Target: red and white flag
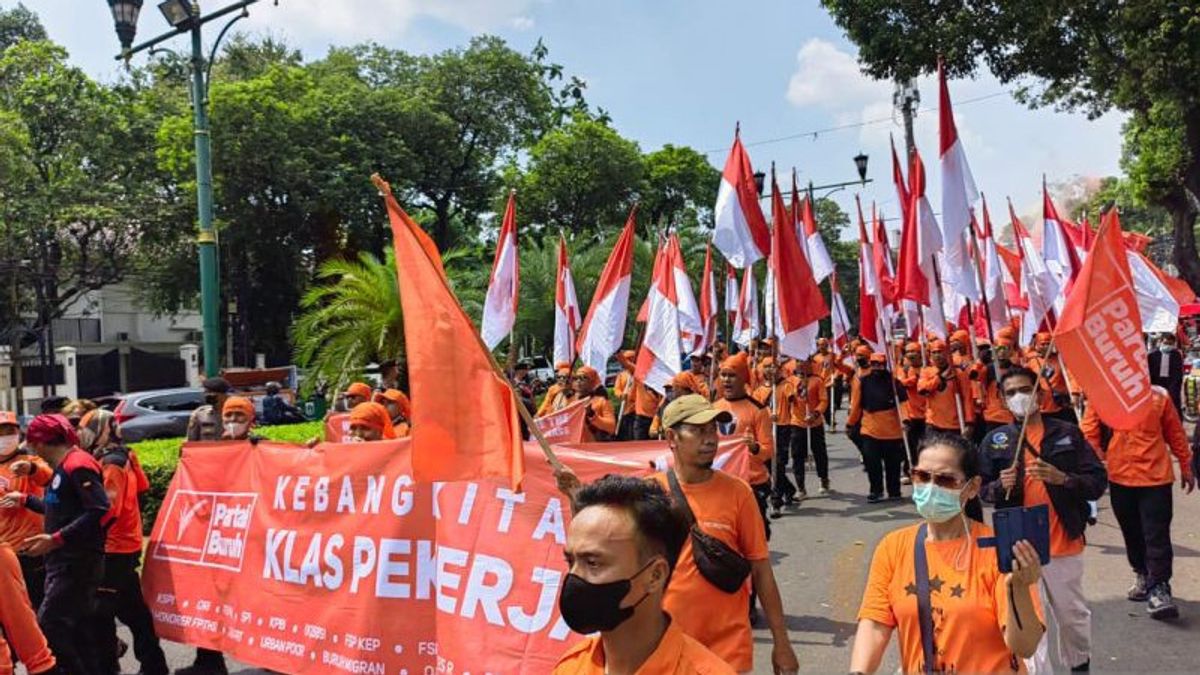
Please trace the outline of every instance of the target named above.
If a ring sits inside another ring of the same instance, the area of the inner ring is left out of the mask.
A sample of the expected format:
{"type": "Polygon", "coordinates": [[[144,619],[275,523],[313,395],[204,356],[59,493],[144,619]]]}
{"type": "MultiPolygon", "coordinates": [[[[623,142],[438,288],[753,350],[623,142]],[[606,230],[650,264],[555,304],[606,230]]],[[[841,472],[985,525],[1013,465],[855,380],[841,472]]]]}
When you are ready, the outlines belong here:
{"type": "Polygon", "coordinates": [[[882,303],[880,299],[881,287],[874,262],[873,246],[867,234],[867,230],[860,203],[858,205],[858,215],[860,243],[859,271],[860,275],[859,294],[859,335],[868,342],[874,351],[883,351],[886,335],[880,332],[882,303]]]}
{"type": "Polygon", "coordinates": [[[649,388],[665,394],[665,388],[682,370],[680,347],[681,342],[679,301],[676,285],[675,263],[678,247],[672,247],[668,241],[657,257],[648,294],[648,314],[643,342],[639,350],[634,373],[635,378],[649,388]]]}
{"type": "MultiPolygon", "coordinates": [[[[740,292],[736,269],[727,263],[726,268],[725,297],[725,307],[730,325],[734,327],[735,333],[738,319],[738,311],[740,300],[740,292]]],[[[727,335],[726,339],[731,339],[727,335]]]]}
{"type": "Polygon", "coordinates": [[[975,272],[972,268],[967,246],[972,209],[979,196],[955,123],[943,63],[939,59],[938,68],[939,90],[939,127],[942,188],[942,228],[944,243],[943,259],[941,263],[942,284],[964,298],[977,302],[980,298],[975,272]]]}
{"type": "Polygon", "coordinates": [[[1056,297],[1054,305],[1057,312],[1061,314],[1066,293],[1077,276],[1082,266],[1078,253],[1068,237],[1067,228],[1059,216],[1047,190],[1045,179],[1043,177],[1043,242],[1042,253],[1046,266],[1055,279],[1059,288],[1065,292],[1056,297]]]}
{"type": "Polygon", "coordinates": [[[673,232],[669,236],[667,242],[668,250],[672,264],[679,317],[680,333],[686,347],[703,337],[705,325],[684,261],[679,236],[673,232]]]}
{"type": "Polygon", "coordinates": [[[734,332],[734,342],[744,347],[748,348],[753,340],[761,335],[761,322],[758,303],[758,294],[752,265],[748,265],[744,270],[744,274],[738,299],[734,332]]]}
{"type": "Polygon", "coordinates": [[[814,206],[811,199],[806,196],[801,202],[794,170],[791,201],[797,220],[797,225],[802,228],[801,236],[805,246],[805,251],[812,268],[813,276],[818,284],[834,272],[834,264],[821,235],[815,219],[814,206]]]}
{"type": "Polygon", "coordinates": [[[1065,364],[1080,389],[1088,393],[1088,402],[1107,426],[1121,431],[1136,428],[1150,409],[1151,389],[1146,350],[1142,337],[1142,323],[1116,209],[1110,209],[1103,218],[1096,242],[1067,298],[1056,332],[1056,341],[1065,364]]]}
{"type": "Polygon", "coordinates": [[[519,266],[515,211],[515,193],[510,193],[497,242],[497,246],[482,315],[481,336],[489,349],[493,349],[511,333],[516,318],[519,290],[519,266]]]}
{"type": "Polygon", "coordinates": [[[1005,298],[1009,311],[1010,318],[1024,313],[1028,308],[1029,304],[1022,286],[1022,266],[1020,254],[1015,250],[996,244],[995,246],[1001,262],[1001,270],[1005,292],[1005,298]]]}
{"type": "Polygon", "coordinates": [[[740,140],[740,128],[735,133],[735,139],[723,170],[714,212],[715,224],[713,242],[731,265],[740,270],[769,255],[770,237],[766,221],[758,202],[758,192],[749,158],[740,140]]]}
{"type": "Polygon", "coordinates": [[[1142,320],[1142,332],[1147,333],[1175,333],[1179,326],[1180,303],[1171,290],[1164,282],[1165,275],[1139,251],[1127,250],[1127,258],[1142,320]]]}
{"type": "Polygon", "coordinates": [[[816,342],[819,332],[819,320],[829,315],[829,310],[815,278],[794,225],[794,218],[785,205],[772,171],[772,217],[774,223],[769,264],[774,283],[774,325],[780,354],[804,360],[816,352],[816,342]]]}
{"type": "Polygon", "coordinates": [[[925,327],[940,337],[947,338],[943,290],[935,282],[938,278],[935,268],[937,264],[936,254],[942,249],[942,234],[925,193],[926,189],[926,176],[923,162],[918,152],[914,151],[909,176],[909,190],[910,202],[902,233],[900,260],[897,285],[899,297],[908,299],[926,306],[929,310],[925,317],[925,327]]]}
{"type": "Polygon", "coordinates": [[[1063,291],[1055,276],[1048,268],[1037,246],[1028,230],[1016,215],[1010,200],[1009,205],[1010,218],[1012,222],[1017,251],[1021,261],[1022,279],[1021,284],[1028,306],[1021,323],[1021,344],[1031,344],[1033,338],[1053,308],[1055,300],[1063,291]]]}
{"type": "Polygon", "coordinates": [[[695,345],[691,353],[695,355],[702,355],[716,340],[717,320],[719,312],[719,307],[712,264],[712,248],[710,243],[706,248],[705,264],[701,284],[699,302],[699,309],[701,320],[704,330],[700,340],[695,345]]]}
{"type": "Polygon", "coordinates": [[[1006,299],[1004,267],[1000,261],[986,200],[984,197],[981,202],[983,222],[979,238],[983,268],[984,283],[983,291],[987,299],[987,310],[992,331],[996,332],[1009,323],[1008,304],[1006,299]]]}
{"type": "Polygon", "coordinates": [[[831,326],[834,344],[838,350],[845,350],[849,344],[850,323],[848,312],[840,292],[836,270],[830,275],[830,291],[832,307],[831,316],[831,326]]]}
{"type": "Polygon", "coordinates": [[[565,238],[560,234],[556,279],[555,316],[555,326],[553,356],[555,363],[574,363],[576,336],[582,324],[582,318],[571,271],[565,238]]]}
{"type": "Polygon", "coordinates": [[[621,346],[624,336],[632,276],[636,214],[636,205],[631,212],[602,272],[580,334],[578,352],[581,361],[601,373],[605,372],[607,361],[621,346]]]}
{"type": "Polygon", "coordinates": [[[894,140],[889,134],[889,139],[891,147],[892,164],[894,185],[897,192],[898,203],[900,204],[902,213],[906,213],[911,200],[911,196],[909,192],[908,185],[903,172],[903,165],[900,161],[895,146],[894,140]]]}

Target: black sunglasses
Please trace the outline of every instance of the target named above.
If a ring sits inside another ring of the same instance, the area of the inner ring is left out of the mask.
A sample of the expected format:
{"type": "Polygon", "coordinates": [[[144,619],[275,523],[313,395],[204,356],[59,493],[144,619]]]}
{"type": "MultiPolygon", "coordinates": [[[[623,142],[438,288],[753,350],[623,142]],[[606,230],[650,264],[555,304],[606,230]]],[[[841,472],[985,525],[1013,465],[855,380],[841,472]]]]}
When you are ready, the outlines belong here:
{"type": "Polygon", "coordinates": [[[922,484],[932,482],[939,487],[946,489],[959,489],[966,481],[956,476],[949,474],[939,474],[915,468],[911,472],[911,479],[914,484],[922,484]]]}

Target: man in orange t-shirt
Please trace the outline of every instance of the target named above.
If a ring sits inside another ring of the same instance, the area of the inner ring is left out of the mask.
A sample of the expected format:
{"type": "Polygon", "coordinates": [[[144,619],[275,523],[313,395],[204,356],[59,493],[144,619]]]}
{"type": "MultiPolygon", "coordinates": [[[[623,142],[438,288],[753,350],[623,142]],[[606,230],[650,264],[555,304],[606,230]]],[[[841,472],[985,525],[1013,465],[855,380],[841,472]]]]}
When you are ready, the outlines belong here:
{"type": "Polygon", "coordinates": [[[1053,654],[1047,641],[1043,641],[1031,661],[1031,672],[1085,670],[1091,655],[1091,615],[1083,588],[1084,564],[1083,555],[1089,503],[1102,497],[1107,485],[1107,473],[1090,445],[1076,426],[1045,416],[1041,411],[1041,399],[1048,394],[1038,387],[1038,377],[1033,371],[1022,367],[1013,367],[1002,374],[999,386],[1004,401],[1014,416],[1014,423],[997,428],[988,434],[979,448],[983,486],[980,496],[999,507],[1049,505],[1052,564],[1043,569],[1041,592],[1047,619],[1057,625],[1057,641],[1053,654]],[[1017,450],[1022,420],[1026,420],[1025,441],[1017,450]]]}
{"type": "Polygon", "coordinates": [[[1173,514],[1173,491],[1174,473],[1170,457],[1173,453],[1180,467],[1180,487],[1189,495],[1197,483],[1191,467],[1192,454],[1183,426],[1166,390],[1152,385],[1149,409],[1139,425],[1131,430],[1114,430],[1106,445],[1102,443],[1101,422],[1093,406],[1086,409],[1081,428],[1089,442],[1098,448],[1107,464],[1112,509],[1122,531],[1127,558],[1136,576],[1134,585],[1127,594],[1130,600],[1146,600],[1149,615],[1157,620],[1178,617],[1178,610],[1173,601],[1170,584],[1173,568],[1173,548],[1169,531],[1173,514]]]}
{"type": "MultiPolygon", "coordinates": [[[[806,473],[808,457],[811,450],[819,481],[818,495],[825,496],[829,494],[830,485],[824,423],[830,404],[825,380],[814,369],[814,363],[809,360],[796,360],[796,394],[792,406],[791,418],[794,424],[790,451],[799,499],[806,499],[806,473]]],[[[786,452],[783,448],[777,446],[777,453],[786,452]]]]}
{"type": "MultiPolygon", "coordinates": [[[[735,593],[726,593],[709,582],[696,566],[690,537],[685,544],[664,600],[666,611],[676,618],[684,632],[705,645],[741,674],[753,671],[753,640],[747,606],[753,607],[753,599],[748,597],[752,586],[760,601],[773,641],[771,665],[776,673],[797,673],[798,663],[788,636],[783,605],[771,566],[761,510],[756,507],[757,498],[743,481],[712,467],[718,445],[718,427],[735,423],[730,412],[713,406],[699,396],[683,396],[669,404],[663,414],[666,437],[674,458],[674,466],[680,489],[701,531],[720,540],[751,563],[750,584],[743,584],[735,593]]],[[[659,473],[653,478],[669,492],[670,488],[667,475],[659,473]]]]}
{"type": "Polygon", "coordinates": [[[900,476],[904,455],[904,436],[899,411],[905,396],[903,388],[898,386],[887,366],[885,354],[875,353],[869,357],[870,371],[858,378],[858,384],[852,391],[850,414],[847,424],[860,425],[863,459],[869,482],[868,503],[883,501],[885,486],[888,500],[902,500],[900,476]]]}
{"type": "Polygon", "coordinates": [[[926,423],[928,431],[944,433],[960,433],[967,438],[972,438],[974,417],[973,407],[969,405],[971,400],[971,390],[970,381],[967,373],[951,364],[945,345],[940,339],[929,342],[930,365],[923,369],[918,385],[918,391],[927,397],[926,423]]]}
{"type": "Polygon", "coordinates": [[[925,420],[927,404],[926,397],[918,391],[918,387],[921,371],[923,367],[921,349],[918,343],[909,341],[904,348],[904,363],[898,368],[896,379],[904,388],[907,398],[902,407],[904,415],[903,426],[908,448],[908,454],[902,467],[902,483],[907,483],[908,471],[916,462],[915,454],[921,440],[924,436],[926,425],[925,420]]]}
{"type": "Polygon", "coordinates": [[[790,363],[781,368],[774,357],[765,357],[761,362],[760,385],[753,391],[752,398],[769,412],[774,430],[774,446],[777,452],[772,460],[774,479],[771,501],[773,508],[772,517],[778,517],[780,505],[793,503],[797,493],[796,487],[787,476],[787,463],[790,449],[794,442],[794,437],[798,430],[792,415],[794,401],[796,397],[796,378],[788,374],[790,363]]]}
{"type": "Polygon", "coordinates": [[[775,451],[770,410],[749,395],[748,387],[750,368],[746,352],[740,352],[723,360],[719,373],[719,382],[723,397],[714,404],[717,409],[731,412],[731,421],[722,424],[720,431],[725,435],[739,436],[746,441],[750,452],[749,482],[757,499],[768,540],[770,536],[770,527],[766,512],[771,490],[769,467],[775,451]]]}
{"type": "Polygon", "coordinates": [[[1051,417],[1073,424],[1078,424],[1078,419],[1072,404],[1072,393],[1057,349],[1052,349],[1051,339],[1049,333],[1038,333],[1035,339],[1034,350],[1036,355],[1027,363],[1030,370],[1041,374],[1040,386],[1048,394],[1042,398],[1042,413],[1047,417],[1051,417]]]}
{"type": "Polygon", "coordinates": [[[554,675],[604,675],[608,673],[668,673],[680,675],[731,675],[737,671],[681,628],[681,622],[664,611],[664,596],[678,566],[687,535],[687,525],[660,484],[628,476],[609,475],[577,490],[572,500],[577,510],[570,523],[564,552],[570,569],[559,595],[560,614],[571,629],[583,635],[599,633],[574,644],[561,658],[553,671],[554,675]]]}
{"type": "MultiPolygon", "coordinates": [[[[13,493],[31,494],[39,498],[43,496],[45,487],[52,478],[53,471],[46,462],[21,445],[20,429],[16,415],[10,411],[0,411],[0,497],[13,493]]],[[[44,532],[43,516],[26,508],[0,509],[0,545],[8,544],[14,551],[21,551],[26,539],[44,532]]],[[[31,602],[35,611],[40,605],[44,593],[45,573],[45,556],[34,556],[18,553],[17,555],[31,602]]]]}

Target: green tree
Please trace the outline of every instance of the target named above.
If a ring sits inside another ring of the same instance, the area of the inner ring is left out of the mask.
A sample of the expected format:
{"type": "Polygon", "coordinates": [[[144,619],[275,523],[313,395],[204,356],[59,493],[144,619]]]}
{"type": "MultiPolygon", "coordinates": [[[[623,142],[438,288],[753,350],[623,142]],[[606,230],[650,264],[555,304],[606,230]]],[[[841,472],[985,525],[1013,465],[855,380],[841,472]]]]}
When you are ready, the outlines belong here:
{"type": "Polygon", "coordinates": [[[38,17],[20,2],[14,8],[6,10],[0,7],[0,53],[10,46],[22,40],[35,41],[43,41],[47,39],[47,35],[38,17]]]}
{"type": "Polygon", "coordinates": [[[857,45],[865,71],[874,77],[901,80],[934,70],[939,56],[944,57],[949,76],[970,76],[984,63],[1003,83],[1018,83],[1018,98],[1032,106],[1052,105],[1082,111],[1094,117],[1114,108],[1131,114],[1125,133],[1127,158],[1125,166],[1140,196],[1169,210],[1172,219],[1175,264],[1193,289],[1200,291],[1200,258],[1197,254],[1195,226],[1200,207],[1200,51],[1200,5],[1172,0],[1045,2],[1037,0],[1012,0],[998,10],[995,4],[918,0],[821,0],[837,22],[857,45]]]}
{"type": "Polygon", "coordinates": [[[530,148],[528,166],[524,172],[510,178],[517,186],[524,232],[538,238],[560,230],[582,234],[602,232],[619,227],[624,221],[636,197],[644,172],[641,154],[637,144],[622,137],[607,124],[578,114],[567,125],[548,133],[530,148]]]}
{"type": "Polygon", "coordinates": [[[711,221],[713,204],[720,182],[720,172],[709,163],[705,156],[690,147],[667,144],[662,148],[644,156],[644,179],[640,189],[641,197],[640,210],[647,218],[649,223],[665,223],[693,228],[711,221]]]}

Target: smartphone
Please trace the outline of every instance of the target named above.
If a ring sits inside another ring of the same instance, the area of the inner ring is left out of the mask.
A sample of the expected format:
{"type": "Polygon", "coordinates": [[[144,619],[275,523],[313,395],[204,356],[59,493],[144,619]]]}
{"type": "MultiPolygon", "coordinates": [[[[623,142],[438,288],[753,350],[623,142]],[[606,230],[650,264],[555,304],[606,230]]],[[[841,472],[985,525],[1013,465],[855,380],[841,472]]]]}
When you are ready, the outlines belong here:
{"type": "MultiPolygon", "coordinates": [[[[1042,565],[1050,564],[1050,542],[1049,505],[1043,504],[1031,507],[1018,507],[996,510],[993,514],[994,544],[997,548],[999,567],[1001,572],[1008,573],[1012,572],[1013,560],[1012,546],[1018,541],[1025,540],[1035,547],[1042,565]]],[[[986,545],[981,540],[980,545],[986,545]]]]}

